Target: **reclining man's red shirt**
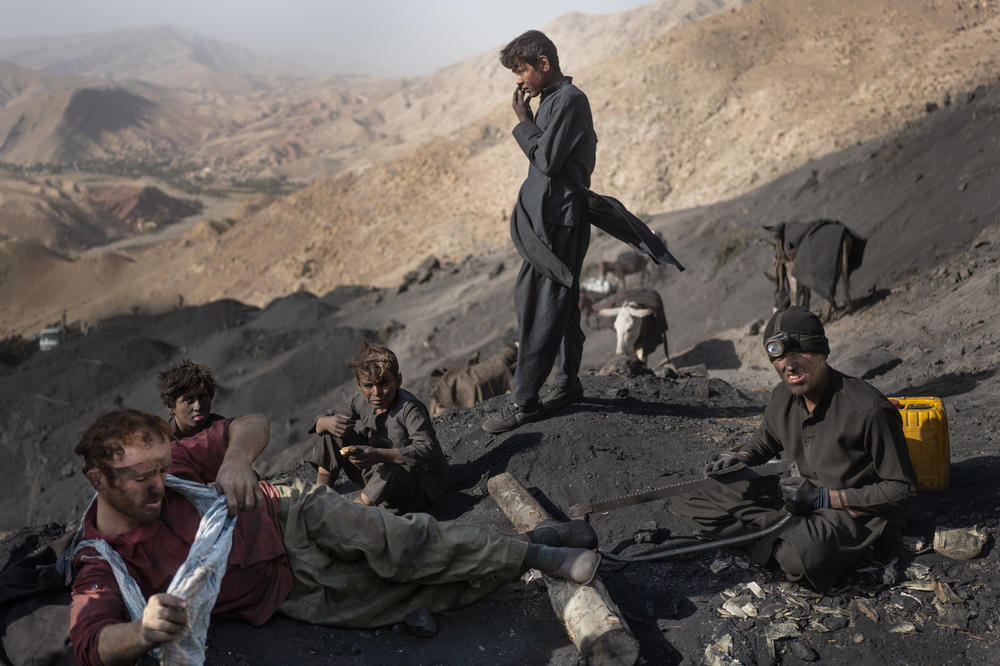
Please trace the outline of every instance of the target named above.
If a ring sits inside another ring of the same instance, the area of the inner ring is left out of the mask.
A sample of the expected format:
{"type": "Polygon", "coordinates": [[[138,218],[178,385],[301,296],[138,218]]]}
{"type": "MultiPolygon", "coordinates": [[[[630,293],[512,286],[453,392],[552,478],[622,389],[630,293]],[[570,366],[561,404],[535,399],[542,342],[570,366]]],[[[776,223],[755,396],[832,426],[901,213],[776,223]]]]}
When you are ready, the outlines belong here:
{"type": "MultiPolygon", "coordinates": [[[[212,615],[214,619],[240,619],[254,625],[266,622],[291,591],[292,579],[278,519],[277,493],[271,484],[261,481],[259,485],[267,498],[262,507],[238,514],[226,570],[212,615]]],[[[101,538],[120,554],[145,597],[165,591],[175,572],[186,558],[200,522],[200,515],[192,503],[181,494],[167,489],[160,519],[116,536],[103,535],[96,527],[96,505],[84,517],[84,539],[101,538]]],[[[74,560],[70,632],[77,661],[82,664],[100,664],[97,639],[101,629],[110,624],[131,621],[116,580],[108,563],[99,557],[94,549],[84,549],[74,560]]],[[[221,418],[195,436],[172,442],[172,474],[181,478],[207,483],[213,482],[224,457],[230,420],[221,418]]]]}

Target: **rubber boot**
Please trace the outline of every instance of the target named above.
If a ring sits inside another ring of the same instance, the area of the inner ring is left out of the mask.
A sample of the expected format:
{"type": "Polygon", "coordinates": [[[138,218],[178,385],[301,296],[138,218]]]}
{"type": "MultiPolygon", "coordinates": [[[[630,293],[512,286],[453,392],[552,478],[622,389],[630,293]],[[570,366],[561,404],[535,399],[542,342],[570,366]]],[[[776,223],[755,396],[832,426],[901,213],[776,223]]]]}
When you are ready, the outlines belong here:
{"type": "Polygon", "coordinates": [[[575,520],[564,522],[548,519],[538,524],[536,528],[526,533],[530,542],[549,546],[593,549],[597,549],[598,541],[596,533],[592,527],[585,520],[575,520]]]}
{"type": "Polygon", "coordinates": [[[592,550],[580,548],[571,548],[553,547],[540,544],[530,544],[523,565],[525,570],[533,568],[551,576],[571,581],[583,585],[589,584],[596,575],[600,561],[600,554],[592,550]]]}

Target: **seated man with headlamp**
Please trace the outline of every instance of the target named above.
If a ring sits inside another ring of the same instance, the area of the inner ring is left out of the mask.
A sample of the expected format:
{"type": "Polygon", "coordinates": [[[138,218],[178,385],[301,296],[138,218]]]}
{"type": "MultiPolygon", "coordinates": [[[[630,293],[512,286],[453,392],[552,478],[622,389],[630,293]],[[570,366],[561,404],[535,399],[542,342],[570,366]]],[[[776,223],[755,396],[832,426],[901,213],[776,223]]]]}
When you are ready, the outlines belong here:
{"type": "Polygon", "coordinates": [[[758,564],[777,563],[790,580],[804,582],[821,591],[830,587],[842,572],[867,553],[880,557],[899,544],[904,522],[902,507],[917,497],[917,479],[909,457],[899,412],[879,391],[865,381],[844,375],[827,364],[829,345],[821,320],[806,308],[793,306],[773,314],[764,331],[764,348],[782,381],[772,393],[759,428],[750,441],[733,450],[720,453],[706,465],[706,472],[717,482],[698,493],[674,499],[673,510],[712,537],[723,538],[762,530],[778,522],[788,512],[795,516],[777,532],[753,543],[750,557],[758,564]],[[725,473],[730,470],[761,464],[780,454],[795,464],[790,478],[725,473]]]}

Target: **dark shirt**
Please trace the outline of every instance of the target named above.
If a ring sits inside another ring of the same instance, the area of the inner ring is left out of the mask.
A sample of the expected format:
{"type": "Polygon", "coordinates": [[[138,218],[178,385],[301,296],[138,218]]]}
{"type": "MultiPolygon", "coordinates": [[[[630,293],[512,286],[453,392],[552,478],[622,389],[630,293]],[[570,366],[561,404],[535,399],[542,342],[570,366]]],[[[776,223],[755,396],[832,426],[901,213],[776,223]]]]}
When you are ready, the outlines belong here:
{"type": "MultiPolygon", "coordinates": [[[[293,581],[278,519],[277,491],[271,484],[261,481],[260,486],[266,497],[263,505],[252,511],[241,512],[237,519],[226,570],[212,614],[217,619],[238,618],[255,625],[263,624],[270,617],[291,591],[293,581]]],[[[165,592],[174,574],[187,556],[202,518],[193,504],[180,493],[167,489],[160,519],[114,536],[103,534],[96,528],[96,504],[84,517],[84,539],[101,538],[120,554],[145,597],[165,592]]],[[[131,621],[120,590],[108,563],[88,548],[77,555],[73,563],[74,578],[72,587],[71,636],[77,661],[82,664],[99,664],[98,636],[107,625],[131,621]]],[[[170,473],[181,478],[207,483],[214,481],[226,451],[230,419],[217,420],[196,435],[172,442],[170,473]]]]}
{"type": "Polygon", "coordinates": [[[801,396],[794,396],[783,383],[774,389],[760,426],[751,441],[738,449],[752,453],[750,465],[762,463],[781,452],[796,463],[802,476],[815,485],[837,491],[845,509],[852,515],[899,516],[901,507],[917,496],[917,480],[908,452],[899,412],[880,392],[865,381],[846,376],[829,367],[828,381],[823,396],[810,414],[801,396]]]}
{"type": "Polygon", "coordinates": [[[597,140],[588,99],[585,94],[572,84],[572,77],[565,77],[543,91],[534,120],[520,122],[513,130],[513,135],[529,161],[528,174],[521,187],[511,220],[511,238],[522,257],[551,279],[569,287],[574,278],[559,258],[548,252],[546,225],[577,227],[587,223],[587,193],[595,164],[597,140]]]}
{"type": "Polygon", "coordinates": [[[585,94],[572,84],[572,77],[564,78],[543,90],[534,120],[520,122],[513,130],[513,135],[529,160],[529,171],[521,191],[521,197],[545,197],[541,219],[532,219],[535,230],[540,231],[539,223],[566,226],[580,226],[585,200],[581,195],[589,189],[591,175],[596,163],[596,148],[597,140],[588,99],[585,94]]]}
{"type": "MultiPolygon", "coordinates": [[[[451,477],[449,465],[437,439],[428,411],[424,404],[408,391],[399,388],[396,398],[386,412],[379,415],[361,394],[355,394],[348,405],[327,411],[326,415],[342,414],[352,419],[347,432],[341,439],[342,445],[365,445],[380,448],[394,448],[400,451],[404,464],[416,473],[428,499],[432,501],[440,497],[451,484],[451,477]]],[[[312,462],[329,470],[336,467],[333,452],[327,444],[320,446],[312,462]]],[[[363,472],[366,483],[373,472],[369,469],[363,472]]]]}
{"type": "Polygon", "coordinates": [[[578,278],[552,250],[546,225],[577,227],[584,224],[592,224],[632,247],[635,251],[647,254],[658,263],[683,267],[667,250],[665,243],[616,199],[589,191],[591,175],[596,163],[596,135],[588,99],[585,94],[572,84],[572,77],[565,77],[543,91],[534,120],[521,122],[513,129],[513,135],[529,161],[528,175],[522,185],[510,221],[512,242],[522,258],[544,277],[568,288],[578,278]]]}

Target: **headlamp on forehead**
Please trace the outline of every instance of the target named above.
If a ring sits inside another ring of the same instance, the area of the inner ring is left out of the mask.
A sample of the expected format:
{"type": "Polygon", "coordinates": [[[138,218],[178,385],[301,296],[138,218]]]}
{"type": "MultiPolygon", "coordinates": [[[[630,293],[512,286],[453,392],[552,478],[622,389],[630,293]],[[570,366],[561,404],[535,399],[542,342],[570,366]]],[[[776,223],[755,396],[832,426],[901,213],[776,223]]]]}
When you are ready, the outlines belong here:
{"type": "Polygon", "coordinates": [[[808,351],[814,349],[820,341],[825,341],[824,337],[820,336],[801,334],[790,334],[784,331],[782,331],[764,340],[764,346],[766,351],[771,360],[779,359],[791,351],[808,351]]]}
{"type": "Polygon", "coordinates": [[[795,342],[789,334],[782,331],[768,338],[764,342],[764,346],[768,355],[772,360],[784,356],[793,347],[795,342]]]}

